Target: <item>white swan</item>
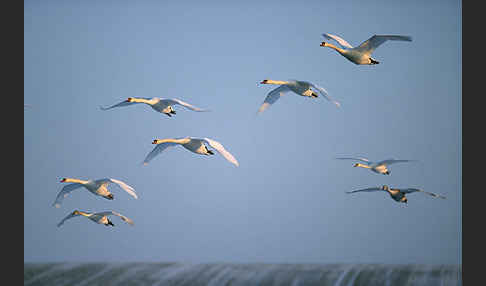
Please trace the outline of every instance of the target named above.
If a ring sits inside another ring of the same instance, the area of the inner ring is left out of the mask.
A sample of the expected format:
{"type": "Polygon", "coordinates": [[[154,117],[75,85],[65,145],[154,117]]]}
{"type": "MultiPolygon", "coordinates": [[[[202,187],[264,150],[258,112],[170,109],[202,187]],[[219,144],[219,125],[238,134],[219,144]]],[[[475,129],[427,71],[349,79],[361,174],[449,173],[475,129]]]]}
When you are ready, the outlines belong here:
{"type": "Polygon", "coordinates": [[[325,89],[310,82],[293,80],[285,81],[269,80],[266,79],[260,82],[260,84],[271,84],[280,85],[280,86],[269,92],[263,103],[259,108],[258,113],[262,112],[269,106],[274,103],[286,92],[291,91],[299,95],[309,97],[317,98],[319,93],[328,100],[334,103],[339,107],[340,103],[334,100],[329,97],[327,92],[325,89]]]}
{"type": "Polygon", "coordinates": [[[379,62],[371,57],[371,55],[375,49],[388,40],[403,41],[412,41],[412,38],[409,36],[395,35],[375,35],[370,38],[357,47],[353,48],[350,44],[343,39],[335,35],[326,33],[322,35],[327,39],[333,39],[339,43],[342,48],[336,47],[336,46],[325,41],[321,42],[320,46],[324,47],[328,47],[334,49],[350,61],[358,65],[370,65],[379,64],[379,62]]]}
{"type": "Polygon", "coordinates": [[[114,198],[113,194],[107,189],[107,185],[111,183],[115,183],[132,196],[136,199],[138,198],[133,188],[122,181],[111,178],[106,178],[95,180],[83,180],[71,178],[63,178],[60,182],[72,183],[63,187],[57,196],[53,204],[58,209],[65,197],[67,197],[70,192],[81,187],[85,187],[87,190],[96,195],[101,196],[112,201],[114,198]]]}
{"type": "Polygon", "coordinates": [[[134,224],[132,220],[116,212],[112,211],[108,211],[95,213],[91,213],[82,211],[75,210],[60,221],[57,225],[59,227],[64,224],[65,221],[72,218],[80,215],[88,218],[94,222],[99,224],[103,224],[106,226],[110,225],[113,226],[115,225],[108,219],[109,214],[110,215],[114,215],[119,217],[125,222],[131,225],[133,225],[134,224]]]}
{"type": "Polygon", "coordinates": [[[162,151],[171,146],[180,145],[190,151],[198,154],[207,155],[211,155],[215,154],[203,143],[207,143],[210,146],[216,150],[231,163],[239,167],[238,161],[223,147],[223,145],[216,141],[208,138],[202,138],[187,137],[183,138],[179,138],[171,139],[173,138],[163,139],[154,139],[153,143],[158,145],[148,154],[144,160],[144,165],[147,165],[149,161],[162,152],[162,151]]]}
{"type": "Polygon", "coordinates": [[[338,158],[335,159],[337,159],[344,160],[342,159],[357,160],[361,161],[365,164],[357,163],[352,166],[355,167],[360,167],[364,168],[369,169],[374,172],[377,173],[385,175],[389,175],[391,173],[389,169],[388,170],[388,165],[401,162],[407,162],[416,161],[414,160],[405,160],[387,159],[382,161],[376,162],[372,162],[369,160],[365,158],[361,157],[351,158],[353,157],[342,157],[338,158]]]}
{"type": "Polygon", "coordinates": [[[391,188],[386,185],[381,186],[383,187],[374,187],[346,192],[347,194],[358,192],[365,192],[384,191],[388,193],[389,193],[390,197],[396,201],[398,202],[407,203],[407,199],[405,195],[406,194],[416,192],[421,192],[430,195],[434,197],[445,199],[446,197],[434,193],[422,191],[423,190],[412,188],[401,189],[395,188],[391,188]]]}
{"type": "Polygon", "coordinates": [[[202,109],[194,106],[181,100],[173,98],[174,99],[164,99],[156,97],[150,98],[146,98],[130,97],[126,100],[116,104],[109,107],[99,107],[103,110],[108,110],[112,108],[133,105],[133,104],[144,103],[149,105],[155,110],[162,113],[168,115],[170,118],[173,114],[177,114],[173,107],[175,105],[180,105],[185,107],[193,111],[202,112],[210,111],[208,110],[202,109]]]}

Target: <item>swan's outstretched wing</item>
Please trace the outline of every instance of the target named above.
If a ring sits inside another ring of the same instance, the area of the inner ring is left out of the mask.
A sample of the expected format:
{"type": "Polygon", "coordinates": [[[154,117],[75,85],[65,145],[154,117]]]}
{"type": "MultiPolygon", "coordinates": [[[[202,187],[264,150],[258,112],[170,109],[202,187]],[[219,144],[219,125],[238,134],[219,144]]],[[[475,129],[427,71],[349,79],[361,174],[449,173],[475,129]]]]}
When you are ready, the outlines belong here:
{"type": "Polygon", "coordinates": [[[363,189],[351,191],[345,192],[349,194],[351,193],[360,192],[368,192],[381,191],[385,191],[381,188],[377,187],[373,187],[369,188],[363,189]]]}
{"type": "Polygon", "coordinates": [[[102,216],[114,215],[119,217],[124,221],[129,224],[132,225],[134,224],[133,220],[132,220],[125,216],[121,214],[114,211],[107,211],[103,212],[96,213],[93,215],[102,216]]]}
{"type": "Polygon", "coordinates": [[[352,160],[358,160],[370,165],[371,161],[363,157],[339,157],[334,159],[347,160],[347,159],[352,160]]]}
{"type": "Polygon", "coordinates": [[[114,183],[116,184],[125,191],[136,199],[138,198],[137,194],[136,194],[134,189],[130,186],[123,182],[122,181],[111,178],[103,178],[105,179],[101,179],[94,181],[98,184],[105,184],[114,183]]]}
{"type": "Polygon", "coordinates": [[[228,152],[223,146],[223,145],[216,141],[208,138],[207,138],[202,139],[210,145],[210,146],[216,150],[228,160],[228,161],[237,166],[239,166],[239,164],[237,160],[233,157],[233,155],[228,152]]]}
{"type": "Polygon", "coordinates": [[[361,52],[370,54],[378,47],[386,41],[388,40],[401,41],[412,41],[412,39],[410,36],[392,35],[375,35],[365,41],[357,47],[355,48],[361,52]]]}
{"type": "Polygon", "coordinates": [[[158,144],[155,147],[145,158],[143,162],[144,165],[147,165],[152,159],[163,151],[167,148],[173,146],[178,145],[178,143],[168,142],[163,142],[165,143],[158,144]]]}
{"type": "Polygon", "coordinates": [[[61,204],[63,201],[65,197],[67,197],[70,192],[83,186],[82,184],[78,183],[74,183],[64,186],[62,189],[58,194],[53,204],[51,204],[57,208],[60,208],[61,204]]]}
{"type": "Polygon", "coordinates": [[[291,90],[285,85],[282,85],[278,87],[269,92],[263,103],[260,107],[258,111],[258,113],[261,113],[262,112],[272,104],[276,102],[283,94],[291,90]]]}
{"type": "Polygon", "coordinates": [[[192,105],[181,100],[173,98],[174,99],[163,99],[160,101],[166,102],[170,105],[177,105],[175,104],[181,105],[191,110],[199,112],[205,112],[210,110],[208,110],[199,108],[192,105]]]}
{"type": "MultiPolygon", "coordinates": [[[[100,109],[103,110],[108,110],[117,107],[129,106],[132,105],[141,103],[139,102],[129,102],[126,100],[125,100],[121,102],[108,107],[104,107],[100,106],[100,109]]],[[[152,98],[144,98],[143,99],[149,100],[152,98]]]]}
{"type": "Polygon", "coordinates": [[[429,192],[424,191],[419,189],[412,188],[409,188],[405,189],[400,189],[400,192],[407,194],[407,193],[420,192],[430,195],[434,197],[445,199],[446,199],[446,197],[441,195],[429,192]]]}
{"type": "Polygon", "coordinates": [[[388,165],[401,162],[407,162],[416,161],[414,160],[401,160],[391,159],[387,159],[379,162],[377,162],[377,165],[383,165],[381,164],[388,165]]]}
{"type": "Polygon", "coordinates": [[[65,221],[72,218],[81,215],[79,214],[74,214],[74,212],[72,212],[69,214],[64,218],[57,224],[57,227],[59,227],[64,224],[65,221]]]}
{"type": "Polygon", "coordinates": [[[327,92],[324,88],[309,82],[308,84],[312,87],[316,89],[319,93],[329,101],[333,103],[339,107],[340,107],[340,103],[329,97],[327,92]]]}
{"type": "Polygon", "coordinates": [[[342,48],[347,49],[352,49],[353,47],[346,41],[338,36],[327,33],[323,33],[325,34],[322,34],[325,38],[329,40],[332,39],[339,43],[340,44],[342,48]]]}

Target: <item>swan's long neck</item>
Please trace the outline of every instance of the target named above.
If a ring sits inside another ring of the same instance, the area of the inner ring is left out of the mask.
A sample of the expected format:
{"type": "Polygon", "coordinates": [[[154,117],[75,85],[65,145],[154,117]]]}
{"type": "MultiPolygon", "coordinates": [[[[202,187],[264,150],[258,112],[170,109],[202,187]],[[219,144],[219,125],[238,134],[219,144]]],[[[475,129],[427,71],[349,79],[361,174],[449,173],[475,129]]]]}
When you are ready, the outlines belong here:
{"type": "Polygon", "coordinates": [[[355,166],[357,167],[368,168],[368,169],[371,168],[370,166],[365,164],[357,163],[355,166]]]}
{"type": "Polygon", "coordinates": [[[153,141],[153,145],[154,144],[171,143],[184,144],[188,143],[190,140],[190,138],[175,139],[173,138],[168,138],[166,139],[156,139],[153,141]]]}
{"type": "Polygon", "coordinates": [[[76,183],[85,184],[89,182],[85,180],[83,180],[73,178],[66,178],[64,181],[64,182],[69,183],[76,183]]]}
{"type": "Polygon", "coordinates": [[[341,54],[346,53],[346,50],[340,48],[330,43],[327,43],[326,41],[325,46],[326,47],[327,47],[331,48],[335,50],[341,54]]]}
{"type": "Polygon", "coordinates": [[[289,84],[289,82],[287,81],[270,80],[266,80],[264,84],[268,84],[281,85],[289,84]]]}
{"type": "Polygon", "coordinates": [[[73,213],[76,214],[77,214],[87,217],[92,216],[90,215],[92,214],[81,211],[77,210],[73,213]]]}
{"type": "Polygon", "coordinates": [[[130,102],[144,103],[149,104],[150,104],[150,105],[154,103],[154,101],[152,100],[148,100],[143,98],[139,98],[131,97],[130,100],[130,102]]]}

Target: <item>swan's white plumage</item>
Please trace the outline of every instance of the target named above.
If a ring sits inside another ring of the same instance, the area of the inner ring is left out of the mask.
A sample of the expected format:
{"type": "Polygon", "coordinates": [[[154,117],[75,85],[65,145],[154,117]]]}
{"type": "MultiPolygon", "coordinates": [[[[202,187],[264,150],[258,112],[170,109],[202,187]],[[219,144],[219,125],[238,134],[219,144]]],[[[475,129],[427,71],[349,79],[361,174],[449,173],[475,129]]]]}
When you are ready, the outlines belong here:
{"type": "Polygon", "coordinates": [[[212,147],[216,150],[231,163],[237,166],[239,166],[239,165],[238,161],[234,158],[234,156],[225,149],[222,144],[214,140],[207,138],[202,139],[204,140],[212,147]]]}
{"type": "Polygon", "coordinates": [[[339,36],[327,33],[324,33],[323,36],[328,39],[332,39],[339,43],[341,46],[342,47],[346,49],[352,49],[353,47],[346,41],[340,37],[339,36]]]}
{"type": "Polygon", "coordinates": [[[329,101],[340,107],[340,103],[336,101],[329,97],[328,92],[324,88],[320,86],[307,81],[292,80],[284,81],[263,80],[261,83],[264,84],[279,84],[279,86],[268,93],[262,105],[258,108],[258,113],[261,113],[265,110],[271,105],[275,103],[278,99],[286,93],[290,91],[294,92],[295,94],[307,97],[317,97],[316,91],[318,93],[329,101]]]}
{"type": "Polygon", "coordinates": [[[58,208],[60,207],[64,199],[64,198],[68,196],[70,192],[79,188],[83,187],[92,193],[99,196],[106,197],[110,194],[112,194],[108,191],[107,187],[110,183],[114,183],[124,190],[130,195],[136,199],[139,198],[138,197],[133,187],[130,186],[124,182],[116,179],[110,178],[102,178],[104,179],[92,180],[88,180],[68,179],[76,182],[67,185],[63,187],[56,197],[55,201],[52,205],[58,208]]]}
{"type": "Polygon", "coordinates": [[[169,107],[176,105],[180,105],[184,107],[193,111],[200,112],[205,112],[210,110],[208,110],[197,107],[179,99],[175,98],[168,99],[155,97],[151,98],[137,97],[133,97],[108,107],[104,107],[100,106],[101,110],[108,110],[117,107],[129,106],[135,104],[147,104],[151,106],[155,110],[159,112],[167,114],[170,116],[171,113],[169,107]],[[131,99],[132,101],[128,100],[131,99]]]}
{"type": "Polygon", "coordinates": [[[156,138],[153,144],[158,144],[146,157],[143,162],[145,166],[156,156],[169,147],[177,145],[181,145],[186,149],[194,153],[206,155],[210,154],[204,144],[205,141],[206,143],[220,153],[224,158],[234,165],[239,166],[238,162],[231,153],[226,150],[221,143],[212,139],[206,138],[184,137],[186,138],[171,138],[159,140],[163,142],[158,143],[156,138]]]}
{"type": "Polygon", "coordinates": [[[57,227],[59,227],[64,224],[64,222],[74,217],[80,216],[80,215],[84,216],[88,218],[94,222],[100,224],[104,224],[103,222],[103,218],[108,216],[113,215],[120,217],[123,221],[131,225],[134,225],[134,221],[129,218],[121,214],[114,211],[107,211],[95,213],[92,213],[75,211],[69,214],[60,221],[57,225],[57,227]]]}
{"type": "Polygon", "coordinates": [[[136,199],[138,199],[138,197],[136,193],[135,192],[134,188],[130,186],[122,181],[116,179],[110,178],[103,178],[105,179],[101,179],[94,181],[97,183],[105,186],[111,183],[115,183],[116,184],[124,190],[130,195],[136,199]]]}

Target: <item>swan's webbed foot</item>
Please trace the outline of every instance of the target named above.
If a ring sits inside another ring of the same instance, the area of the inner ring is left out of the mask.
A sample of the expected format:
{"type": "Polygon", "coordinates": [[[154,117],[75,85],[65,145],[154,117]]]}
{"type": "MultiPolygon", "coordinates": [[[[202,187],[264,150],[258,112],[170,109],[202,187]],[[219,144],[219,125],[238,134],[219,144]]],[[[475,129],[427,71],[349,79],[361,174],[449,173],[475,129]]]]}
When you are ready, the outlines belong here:
{"type": "Polygon", "coordinates": [[[214,155],[214,152],[211,150],[207,150],[208,155],[214,155]]]}
{"type": "Polygon", "coordinates": [[[173,116],[169,113],[163,113],[170,117],[173,116]]]}
{"type": "Polygon", "coordinates": [[[379,61],[377,61],[372,58],[370,58],[370,63],[371,65],[378,64],[379,64],[379,61]]]}

